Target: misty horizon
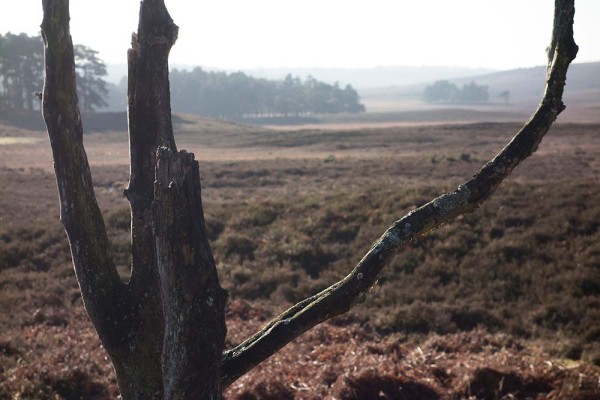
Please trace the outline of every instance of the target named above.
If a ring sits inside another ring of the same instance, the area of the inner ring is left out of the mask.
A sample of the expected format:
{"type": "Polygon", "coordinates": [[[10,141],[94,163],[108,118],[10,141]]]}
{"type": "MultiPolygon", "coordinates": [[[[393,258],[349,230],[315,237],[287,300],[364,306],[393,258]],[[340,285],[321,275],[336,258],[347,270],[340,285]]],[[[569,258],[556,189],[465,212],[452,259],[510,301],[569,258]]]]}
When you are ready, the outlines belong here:
{"type": "MultiPolygon", "coordinates": [[[[197,67],[206,71],[223,72],[229,73],[242,72],[252,77],[276,80],[284,79],[287,74],[300,77],[304,79],[310,76],[332,84],[337,82],[343,85],[349,84],[359,89],[368,89],[389,86],[406,86],[430,83],[437,80],[471,78],[490,74],[539,68],[545,68],[545,63],[536,66],[512,68],[508,69],[460,66],[423,66],[397,65],[366,67],[284,67],[224,68],[211,66],[171,63],[170,69],[185,70],[190,71],[197,67]]],[[[118,85],[121,80],[127,76],[127,63],[107,63],[107,81],[118,85]]],[[[587,64],[600,62],[598,61],[574,63],[575,64],[587,64]]]]}
{"type": "MultiPolygon", "coordinates": [[[[166,4],[174,21],[179,27],[179,37],[169,56],[173,65],[200,65],[227,71],[266,68],[335,68],[368,69],[377,66],[454,66],[506,70],[544,65],[546,58],[545,51],[552,28],[551,19],[553,2],[542,0],[491,2],[476,2],[472,0],[412,2],[381,0],[346,2],[335,0],[324,2],[308,0],[300,7],[272,0],[214,2],[191,3],[183,0],[169,0],[166,4]]],[[[132,31],[136,30],[139,2],[106,0],[100,4],[85,2],[71,2],[71,32],[75,43],[86,45],[98,51],[100,58],[109,64],[125,64],[132,31]],[[106,29],[106,20],[111,21],[110,29],[106,29]]],[[[600,61],[600,27],[597,23],[600,7],[598,0],[578,0],[574,30],[579,47],[578,62],[600,61]]],[[[41,3],[27,1],[11,4],[10,12],[0,13],[0,26],[4,32],[38,34],[41,20],[41,3]]]]}

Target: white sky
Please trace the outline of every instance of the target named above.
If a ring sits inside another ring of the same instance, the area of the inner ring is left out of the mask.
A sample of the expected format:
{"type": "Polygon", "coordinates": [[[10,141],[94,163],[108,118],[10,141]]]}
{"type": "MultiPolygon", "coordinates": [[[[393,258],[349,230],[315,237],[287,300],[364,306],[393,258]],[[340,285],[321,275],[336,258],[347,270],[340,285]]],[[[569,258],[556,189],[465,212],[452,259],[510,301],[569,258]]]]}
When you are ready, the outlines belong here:
{"type": "MultiPolygon", "coordinates": [[[[166,0],[166,4],[175,22],[180,28],[179,38],[169,58],[172,64],[200,65],[227,69],[265,67],[365,67],[399,65],[458,66],[504,69],[541,65],[546,62],[545,52],[551,34],[554,0],[203,0],[166,0]]],[[[139,0],[71,0],[71,31],[74,42],[87,45],[97,50],[106,63],[125,63],[131,34],[137,27],[139,0]]],[[[576,0],[575,36],[580,48],[577,62],[600,61],[600,0],[576,0]]],[[[41,0],[0,0],[0,32],[37,34],[41,21],[41,0]]]]}

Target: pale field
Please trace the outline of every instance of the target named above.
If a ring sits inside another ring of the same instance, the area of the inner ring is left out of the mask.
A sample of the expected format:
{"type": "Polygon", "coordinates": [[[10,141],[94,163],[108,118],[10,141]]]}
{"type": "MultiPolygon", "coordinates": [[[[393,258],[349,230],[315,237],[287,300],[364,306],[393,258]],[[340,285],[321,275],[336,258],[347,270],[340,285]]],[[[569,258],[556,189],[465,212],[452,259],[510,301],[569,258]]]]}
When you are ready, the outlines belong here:
{"type": "MultiPolygon", "coordinates": [[[[371,112],[359,115],[331,116],[323,117],[323,122],[300,125],[251,126],[188,115],[179,115],[175,120],[175,131],[178,147],[194,153],[200,162],[225,162],[229,161],[323,159],[328,157],[366,159],[415,157],[421,154],[438,153],[450,147],[460,148],[462,139],[454,136],[448,144],[437,139],[424,147],[420,137],[428,137],[429,132],[443,131],[445,126],[452,126],[454,131],[460,132],[462,126],[467,132],[473,124],[497,123],[483,129],[494,130],[498,123],[510,125],[514,134],[529,117],[525,108],[513,106],[484,106],[468,109],[461,108],[443,109],[417,102],[389,102],[385,106],[380,104],[380,110],[388,107],[386,112],[371,112]],[[410,139],[398,138],[408,134],[410,139]]],[[[13,127],[0,122],[0,168],[37,168],[52,172],[53,164],[49,141],[46,132],[13,127]]],[[[129,162],[128,138],[126,132],[103,132],[84,135],[84,142],[91,166],[127,166],[129,162]]],[[[568,108],[558,119],[559,124],[579,123],[600,124],[600,105],[587,101],[568,108]]],[[[550,134],[537,154],[557,154],[567,148],[579,148],[590,149],[598,144],[581,142],[582,138],[563,135],[556,137],[550,134]]],[[[489,157],[501,149],[507,137],[503,135],[497,139],[488,135],[480,140],[496,146],[486,146],[487,150],[482,156],[489,157]]]]}
{"type": "MultiPolygon", "coordinates": [[[[305,126],[283,129],[253,127],[180,115],[175,126],[178,147],[194,153],[200,162],[204,208],[214,217],[231,205],[240,205],[236,212],[268,202],[287,204],[317,199],[320,207],[326,208],[329,201],[343,203],[339,194],[367,193],[375,188],[383,188],[389,193],[427,186],[440,193],[452,189],[465,180],[504,146],[524,122],[441,121],[425,122],[366,122],[362,124],[346,122],[335,129],[333,123],[317,129],[305,126]]],[[[7,377],[19,376],[20,369],[53,369],[55,365],[81,366],[81,361],[95,350],[102,369],[89,374],[94,380],[115,385],[111,368],[81,308],[56,309],[45,305],[48,297],[62,304],[72,304],[78,291],[68,260],[68,248],[59,254],[63,266],[50,268],[50,272],[21,272],[17,267],[2,271],[4,301],[0,299],[0,328],[12,327],[7,337],[25,349],[19,337],[35,338],[35,349],[15,356],[4,369],[7,377]],[[68,319],[66,327],[26,324],[37,307],[68,319]],[[61,338],[77,336],[78,347],[67,346],[61,338]],[[11,282],[31,282],[26,290],[11,282]],[[32,337],[31,328],[40,333],[32,337]]],[[[431,353],[433,373],[425,362],[421,367],[422,381],[433,382],[440,365],[452,367],[468,380],[467,369],[490,367],[530,372],[534,362],[539,372],[554,360],[541,350],[564,347],[561,340],[528,343],[512,356],[512,364],[507,364],[506,351],[494,348],[493,354],[484,359],[478,336],[489,334],[477,330],[472,335],[477,350],[433,353],[426,341],[397,359],[389,348],[382,347],[382,353],[364,354],[370,348],[354,341],[355,332],[334,343],[328,338],[340,328],[325,325],[296,342],[232,387],[232,393],[248,388],[260,381],[302,376],[313,389],[318,384],[310,380],[320,372],[297,367],[298,354],[307,354],[300,362],[315,366],[309,355],[314,355],[315,348],[330,356],[335,345],[342,349],[331,364],[338,366],[338,360],[347,360],[341,369],[355,368],[369,356],[385,375],[389,366],[398,366],[414,373],[411,353],[420,359],[431,353]],[[390,352],[390,357],[383,358],[384,352],[390,352]],[[362,361],[357,364],[357,353],[362,361]]],[[[28,229],[34,232],[47,230],[60,239],[51,249],[64,245],[64,237],[59,225],[59,210],[49,141],[45,132],[15,128],[0,124],[0,226],[12,234],[28,229]]],[[[600,124],[570,124],[559,120],[546,137],[537,152],[513,173],[506,186],[533,185],[536,191],[545,184],[560,193],[575,182],[582,193],[600,184],[600,124]]],[[[128,180],[128,140],[126,132],[86,133],[84,139],[92,170],[95,191],[100,207],[108,214],[128,206],[122,191],[128,180]]],[[[246,337],[259,327],[262,320],[252,317],[248,320],[229,320],[230,340],[246,337]]],[[[597,370],[579,361],[570,365],[574,382],[599,382],[597,370]]],[[[318,216],[318,209],[290,220],[284,231],[318,216]]],[[[489,216],[503,213],[505,202],[480,209],[489,216]]],[[[465,345],[465,335],[433,337],[433,347],[442,340],[456,340],[465,345]]],[[[128,232],[114,233],[124,244],[129,242],[128,232]]],[[[257,309],[273,302],[257,300],[249,309],[257,309]]],[[[546,199],[537,195],[530,198],[541,205],[546,199]]],[[[557,218],[552,224],[560,225],[566,223],[557,218]]],[[[363,312],[375,315],[375,308],[363,312]]],[[[459,378],[450,387],[459,387],[459,378]]],[[[498,196],[508,193],[503,187],[498,196]]],[[[48,250],[46,257],[56,257],[48,250]]],[[[570,395],[554,398],[576,398],[570,395]]],[[[559,381],[555,386],[567,386],[559,381]]]]}

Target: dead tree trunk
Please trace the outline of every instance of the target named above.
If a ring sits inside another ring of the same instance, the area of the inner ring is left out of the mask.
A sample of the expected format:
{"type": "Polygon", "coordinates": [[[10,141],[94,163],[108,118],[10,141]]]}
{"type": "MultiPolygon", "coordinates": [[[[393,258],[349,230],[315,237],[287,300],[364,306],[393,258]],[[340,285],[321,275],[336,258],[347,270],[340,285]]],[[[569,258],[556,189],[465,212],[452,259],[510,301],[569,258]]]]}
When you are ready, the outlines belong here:
{"type": "Polygon", "coordinates": [[[376,281],[389,257],[409,243],[454,218],[478,207],[519,163],[533,153],[564,106],[562,100],[567,68],[578,52],[573,37],[574,0],[556,0],[553,35],[550,48],[546,91],[538,110],[507,146],[466,183],[408,214],[394,223],[375,244],[348,276],[325,290],[297,304],[267,324],[265,328],[232,350],[224,353],[226,293],[220,286],[205,228],[201,198],[198,163],[191,154],[177,151],[172,131],[168,71],[168,54],[177,37],[177,29],[161,0],[145,0],[141,2],[139,26],[128,55],[129,69],[129,125],[131,168],[130,182],[126,193],[131,205],[132,227],[132,275],[128,284],[121,281],[112,260],[105,226],[94,195],[90,171],[83,145],[83,130],[77,103],[72,43],[69,31],[69,0],[43,0],[42,32],[45,45],[46,78],[43,92],[42,107],[54,157],[62,220],[69,239],[75,269],[86,310],[115,368],[123,399],[219,399],[221,390],[304,332],[323,321],[345,312],[362,297],[376,281]]]}
{"type": "Polygon", "coordinates": [[[224,310],[226,294],[219,285],[215,265],[205,231],[201,202],[198,164],[189,153],[177,153],[172,130],[168,73],[168,54],[178,34],[162,0],[145,0],[141,3],[139,28],[129,52],[129,127],[131,158],[131,177],[126,194],[132,206],[132,275],[129,284],[122,283],[112,261],[104,224],[94,196],[89,168],[83,145],[83,131],[77,103],[72,43],[69,32],[69,0],[45,0],[42,28],[45,43],[46,77],[43,95],[43,112],[51,142],[61,203],[61,217],[69,238],[75,267],[86,309],[114,365],[123,399],[220,398],[220,366],[225,336],[224,310]]]}

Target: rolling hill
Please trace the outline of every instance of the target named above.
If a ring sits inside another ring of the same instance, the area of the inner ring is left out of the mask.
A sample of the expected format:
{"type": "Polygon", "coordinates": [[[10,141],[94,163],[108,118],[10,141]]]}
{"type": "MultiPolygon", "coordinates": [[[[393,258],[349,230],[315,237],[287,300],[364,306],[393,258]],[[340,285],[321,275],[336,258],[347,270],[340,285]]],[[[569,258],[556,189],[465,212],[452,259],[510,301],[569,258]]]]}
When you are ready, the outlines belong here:
{"type": "MultiPolygon", "coordinates": [[[[540,66],[531,68],[523,68],[480,75],[475,75],[447,80],[460,86],[473,81],[481,85],[488,85],[492,102],[498,102],[502,100],[497,97],[501,91],[509,90],[511,94],[511,103],[528,103],[532,100],[539,100],[544,89],[546,66],[540,66]]],[[[575,102],[600,103],[600,82],[597,78],[600,74],[600,62],[573,64],[569,69],[566,91],[566,101],[571,103],[575,102]]],[[[438,79],[411,85],[394,85],[383,87],[364,89],[359,91],[363,99],[414,100],[419,99],[425,87],[438,79]]]]}

